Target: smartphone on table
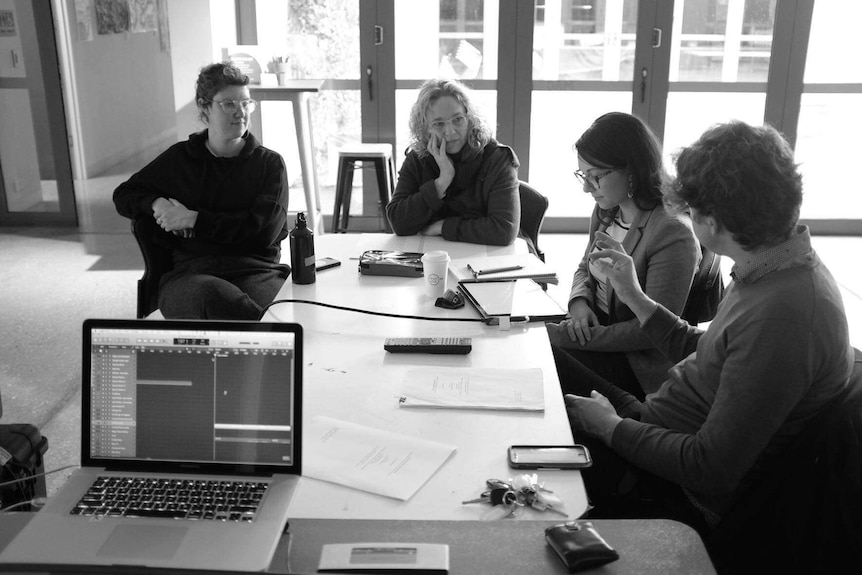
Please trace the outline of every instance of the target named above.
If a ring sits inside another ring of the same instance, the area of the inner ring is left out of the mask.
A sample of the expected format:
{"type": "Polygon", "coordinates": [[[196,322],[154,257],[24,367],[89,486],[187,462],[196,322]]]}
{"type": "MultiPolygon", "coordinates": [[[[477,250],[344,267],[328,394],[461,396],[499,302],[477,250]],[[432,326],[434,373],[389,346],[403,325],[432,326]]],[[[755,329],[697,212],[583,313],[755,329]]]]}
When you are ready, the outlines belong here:
{"type": "Polygon", "coordinates": [[[509,467],[516,469],[578,469],[592,466],[592,461],[589,451],[586,446],[579,444],[573,445],[513,445],[509,447],[508,452],[509,467]]]}
{"type": "Polygon", "coordinates": [[[330,257],[324,257],[316,260],[315,267],[317,272],[335,267],[341,265],[340,261],[330,257]]]}

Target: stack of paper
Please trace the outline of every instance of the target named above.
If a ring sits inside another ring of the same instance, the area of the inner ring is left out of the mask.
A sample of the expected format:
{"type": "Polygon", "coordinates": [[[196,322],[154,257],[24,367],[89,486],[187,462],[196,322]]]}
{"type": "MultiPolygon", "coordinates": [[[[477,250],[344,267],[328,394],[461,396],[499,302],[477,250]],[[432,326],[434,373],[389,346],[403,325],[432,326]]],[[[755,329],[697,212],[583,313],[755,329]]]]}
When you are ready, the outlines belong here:
{"type": "Polygon", "coordinates": [[[527,411],[544,411],[544,386],[542,372],[540,368],[514,369],[472,369],[436,367],[431,368],[411,370],[406,376],[401,388],[400,407],[422,407],[527,411]]]}
{"type": "Polygon", "coordinates": [[[558,284],[557,272],[533,254],[518,254],[516,255],[490,256],[454,259],[450,263],[450,270],[460,283],[477,282],[483,282],[529,278],[541,283],[558,284]]]}
{"type": "Polygon", "coordinates": [[[303,475],[402,500],[407,500],[414,495],[443,464],[455,450],[455,446],[390,432],[323,416],[314,416],[305,430],[305,450],[313,454],[304,461],[303,475]]]}

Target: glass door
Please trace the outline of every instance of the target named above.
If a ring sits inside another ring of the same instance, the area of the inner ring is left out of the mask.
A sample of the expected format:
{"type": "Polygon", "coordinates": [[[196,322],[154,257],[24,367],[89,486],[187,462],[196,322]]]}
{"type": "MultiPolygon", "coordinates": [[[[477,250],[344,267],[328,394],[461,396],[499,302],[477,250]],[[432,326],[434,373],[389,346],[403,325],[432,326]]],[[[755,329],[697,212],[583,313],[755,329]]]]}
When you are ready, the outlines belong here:
{"type": "MultiPolygon", "coordinates": [[[[630,112],[644,119],[663,140],[668,167],[672,169],[672,153],[696,139],[709,125],[735,118],[757,125],[769,121],[796,143],[807,179],[827,174],[836,154],[853,147],[825,145],[849,133],[860,91],[857,67],[835,65],[836,54],[852,53],[852,12],[816,2],[809,47],[808,32],[812,0],[672,0],[658,2],[627,0],[501,2],[497,0],[339,0],[327,3],[291,1],[291,33],[330,38],[312,45],[307,66],[297,66],[303,77],[327,80],[314,108],[315,140],[323,190],[334,184],[335,151],[342,141],[392,142],[398,168],[408,141],[407,120],[421,82],[435,76],[457,77],[473,89],[500,141],[513,147],[521,160],[520,175],[551,199],[544,231],[584,231],[593,203],[579,188],[571,175],[577,160],[572,145],[595,118],[608,111],[630,112]],[[804,91],[800,75],[807,49],[804,91]],[[327,104],[329,90],[338,101],[327,104]]],[[[805,202],[803,217],[828,218],[836,215],[837,195],[848,188],[832,179],[805,202]]],[[[328,213],[331,204],[324,200],[323,209],[328,213]]]]}
{"type": "Polygon", "coordinates": [[[825,233],[859,234],[862,227],[862,185],[851,169],[859,159],[858,135],[862,132],[862,69],[858,62],[859,42],[855,35],[858,24],[862,18],[862,3],[821,2],[814,2],[801,97],[796,144],[796,159],[803,174],[806,193],[801,212],[803,218],[824,220],[819,227],[825,233]]]}
{"type": "Polygon", "coordinates": [[[497,84],[498,62],[499,0],[442,0],[417,2],[413,0],[394,0],[395,115],[396,165],[400,166],[409,138],[408,121],[411,108],[417,97],[420,84],[427,79],[445,77],[458,79],[470,87],[489,124],[497,126],[497,84]]]}
{"type": "MultiPolygon", "coordinates": [[[[254,39],[263,52],[287,61],[290,79],[323,81],[320,91],[310,98],[310,111],[320,207],[323,213],[331,215],[334,199],[336,168],[339,149],[347,143],[362,141],[360,61],[360,0],[329,0],[325,2],[311,2],[300,0],[279,1],[274,2],[258,0],[255,6],[256,33],[254,39]]],[[[291,188],[290,212],[307,211],[291,105],[282,101],[263,101],[260,109],[261,120],[268,126],[279,127],[267,130],[265,145],[281,153],[287,165],[291,188]]]]}
{"type": "Polygon", "coordinates": [[[50,3],[21,0],[0,0],[0,110],[4,111],[0,116],[0,225],[78,225],[59,74],[49,74],[58,69],[56,44],[50,3]]]}
{"type": "Polygon", "coordinates": [[[672,21],[664,29],[670,29],[669,87],[666,99],[658,97],[653,105],[666,108],[666,120],[663,127],[664,150],[668,167],[672,169],[671,156],[676,150],[695,141],[703,131],[714,123],[737,119],[759,126],[764,120],[777,0],[676,0],[673,5],[672,21]]]}
{"type": "MultiPolygon", "coordinates": [[[[632,112],[635,56],[639,6],[637,0],[597,0],[587,3],[570,0],[536,0],[533,27],[530,123],[529,142],[529,173],[521,175],[550,199],[546,229],[556,229],[553,219],[578,217],[583,228],[593,208],[593,202],[589,195],[583,193],[572,175],[578,160],[572,146],[580,135],[598,116],[611,111],[632,112]]],[[[562,229],[573,231],[567,223],[562,229]]]]}

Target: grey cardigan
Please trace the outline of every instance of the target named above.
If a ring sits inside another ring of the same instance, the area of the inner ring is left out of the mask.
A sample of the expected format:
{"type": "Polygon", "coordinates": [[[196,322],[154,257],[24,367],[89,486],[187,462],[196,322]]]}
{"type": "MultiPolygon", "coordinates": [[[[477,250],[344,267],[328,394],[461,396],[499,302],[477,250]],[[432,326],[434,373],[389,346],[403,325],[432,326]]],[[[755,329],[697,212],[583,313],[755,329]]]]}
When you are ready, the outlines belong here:
{"type": "MultiPolygon", "coordinates": [[[[700,245],[693,233],[690,220],[684,216],[671,216],[661,204],[651,210],[638,212],[623,243],[624,250],[632,257],[640,285],[648,296],[679,316],[683,311],[692,281],[701,257],[700,245]]],[[[591,340],[584,346],[570,340],[564,332],[549,330],[552,343],[564,348],[609,352],[624,352],[645,393],[655,392],[666,377],[672,362],[663,355],[640,328],[640,324],[633,312],[617,298],[611,284],[608,288],[609,316],[608,325],[591,328],[591,340]]],[[[596,232],[605,230],[607,226],[600,221],[597,206],[591,217],[589,240],[584,256],[574,274],[569,300],[569,305],[575,298],[584,298],[594,310],[596,285],[589,271],[588,255],[592,249],[596,232]]]]}

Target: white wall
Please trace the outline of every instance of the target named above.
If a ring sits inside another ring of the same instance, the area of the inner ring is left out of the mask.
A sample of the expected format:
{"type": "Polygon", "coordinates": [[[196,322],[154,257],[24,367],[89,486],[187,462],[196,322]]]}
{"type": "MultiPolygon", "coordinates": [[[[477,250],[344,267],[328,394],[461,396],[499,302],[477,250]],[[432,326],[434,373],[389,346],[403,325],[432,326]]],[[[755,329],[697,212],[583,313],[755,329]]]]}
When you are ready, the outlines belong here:
{"type": "Polygon", "coordinates": [[[100,36],[95,29],[95,7],[89,5],[94,29],[92,40],[79,40],[76,35],[75,9],[74,0],[67,0],[67,15],[73,20],[65,24],[72,34],[70,64],[76,79],[78,114],[81,126],[80,139],[85,164],[83,177],[93,177],[132,157],[153,157],[176,139],[176,115],[174,111],[173,83],[170,52],[161,50],[158,32],[109,34],[100,36]]]}
{"type": "Polygon", "coordinates": [[[171,38],[171,55],[174,91],[174,102],[176,114],[177,137],[179,141],[185,140],[190,134],[205,128],[204,124],[198,119],[198,112],[194,99],[195,82],[201,67],[221,60],[221,48],[236,44],[236,14],[233,0],[169,0],[169,7],[171,38]]]}
{"type": "Polygon", "coordinates": [[[211,9],[210,0],[172,0],[168,3],[170,23],[172,78],[174,89],[174,105],[176,112],[176,132],[178,141],[184,140],[192,133],[201,130],[204,126],[198,119],[198,114],[194,99],[195,81],[201,67],[213,62],[212,51],[211,9]]]}
{"type": "Polygon", "coordinates": [[[212,39],[212,61],[217,61],[221,60],[223,47],[235,45],[237,41],[235,0],[209,0],[210,4],[211,27],[212,39]]]}

